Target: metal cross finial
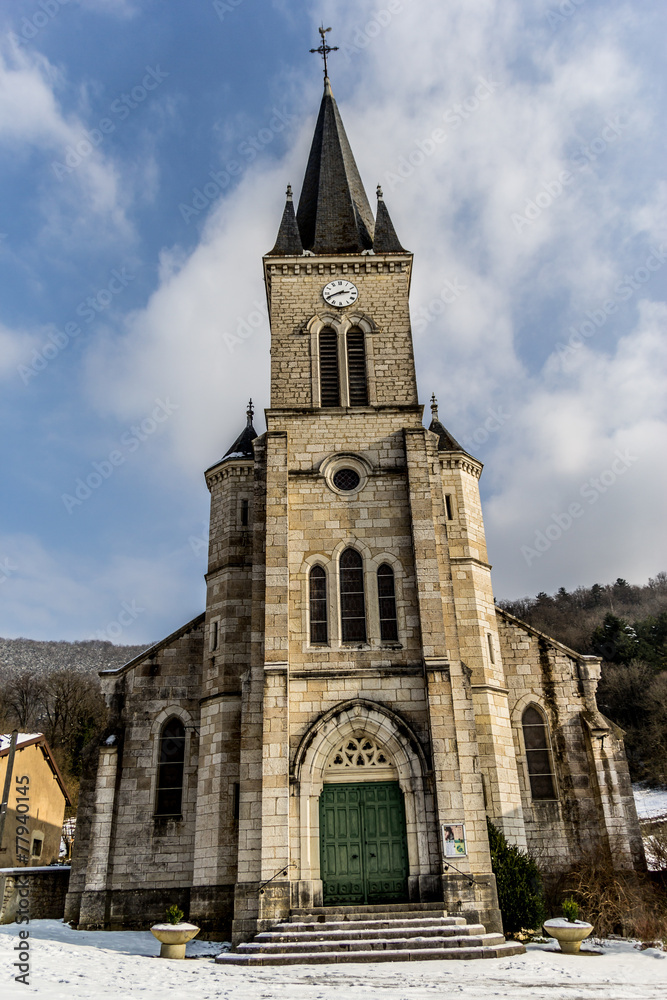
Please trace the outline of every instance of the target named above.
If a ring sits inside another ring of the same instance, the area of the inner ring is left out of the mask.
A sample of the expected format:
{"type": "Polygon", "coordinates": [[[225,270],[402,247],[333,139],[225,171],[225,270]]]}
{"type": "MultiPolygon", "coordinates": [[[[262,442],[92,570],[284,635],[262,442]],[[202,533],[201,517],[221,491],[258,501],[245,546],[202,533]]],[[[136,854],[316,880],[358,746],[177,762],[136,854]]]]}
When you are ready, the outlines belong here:
{"type": "Polygon", "coordinates": [[[247,415],[248,425],[251,425],[254,414],[254,409],[252,399],[250,399],[248,404],[247,411],[247,415]]]}
{"type": "Polygon", "coordinates": [[[438,406],[436,397],[434,392],[431,398],[431,410],[433,418],[437,420],[438,414],[438,406]]]}
{"type": "Polygon", "coordinates": [[[331,47],[326,44],[326,33],[332,31],[331,27],[325,28],[320,25],[319,31],[321,38],[321,44],[318,48],[309,50],[312,53],[318,53],[322,55],[324,63],[324,74],[325,80],[328,79],[328,72],[327,55],[333,51],[338,51],[338,47],[331,47]]]}
{"type": "Polygon", "coordinates": [[[382,188],[380,184],[378,184],[377,187],[377,196],[378,200],[382,200],[383,198],[383,192],[382,188]]]}

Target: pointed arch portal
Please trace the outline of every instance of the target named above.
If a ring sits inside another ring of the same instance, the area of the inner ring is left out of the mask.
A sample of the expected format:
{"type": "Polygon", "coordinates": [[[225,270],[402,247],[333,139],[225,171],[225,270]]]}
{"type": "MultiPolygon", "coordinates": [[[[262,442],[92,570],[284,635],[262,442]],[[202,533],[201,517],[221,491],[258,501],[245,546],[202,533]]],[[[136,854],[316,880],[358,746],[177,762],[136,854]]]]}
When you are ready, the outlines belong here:
{"type": "Polygon", "coordinates": [[[324,714],[303,738],[294,761],[293,778],[298,791],[300,879],[317,881],[322,887],[324,904],[402,901],[408,899],[410,877],[430,872],[428,838],[423,827],[426,813],[424,778],[428,768],[418,740],[401,718],[382,705],[359,699],[340,705],[324,714]]]}

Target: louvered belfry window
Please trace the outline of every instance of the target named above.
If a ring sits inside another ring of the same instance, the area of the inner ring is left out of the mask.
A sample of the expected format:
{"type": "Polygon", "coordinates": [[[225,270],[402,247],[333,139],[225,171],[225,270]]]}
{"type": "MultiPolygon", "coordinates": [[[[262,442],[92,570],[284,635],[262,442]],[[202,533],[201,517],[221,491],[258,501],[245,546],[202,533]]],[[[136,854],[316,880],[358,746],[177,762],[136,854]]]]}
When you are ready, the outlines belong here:
{"type": "Polygon", "coordinates": [[[326,573],[323,567],[317,565],[312,567],[309,580],[310,590],[309,596],[310,600],[310,644],[326,644],[328,640],[326,583],[326,573]]]}
{"type": "Polygon", "coordinates": [[[340,587],[342,642],[366,642],[366,628],[363,562],[359,552],[349,547],[342,554],[340,558],[340,587]]]}
{"type": "Polygon", "coordinates": [[[522,714],[522,723],[527,764],[532,798],[536,800],[547,800],[556,798],[553,776],[551,753],[548,736],[544,719],[540,711],[534,706],[528,706],[522,714]]]}
{"type": "Polygon", "coordinates": [[[379,567],[377,574],[379,609],[381,640],[386,641],[396,641],[398,637],[394,572],[389,564],[384,564],[379,567]]]}
{"type": "Polygon", "coordinates": [[[185,729],[181,721],[176,718],[172,718],[163,726],[160,737],[156,804],[155,815],[160,816],[173,816],[180,815],[182,811],[183,778],[185,750],[185,729]]]}
{"type": "Polygon", "coordinates": [[[365,343],[363,331],[357,328],[352,328],[347,333],[347,353],[349,388],[349,400],[350,406],[368,406],[368,394],[366,368],[365,343]]]}
{"type": "Polygon", "coordinates": [[[340,406],[340,392],[338,354],[338,340],[336,331],[330,328],[323,328],[319,335],[320,369],[320,394],[322,407],[335,407],[340,406]]]}

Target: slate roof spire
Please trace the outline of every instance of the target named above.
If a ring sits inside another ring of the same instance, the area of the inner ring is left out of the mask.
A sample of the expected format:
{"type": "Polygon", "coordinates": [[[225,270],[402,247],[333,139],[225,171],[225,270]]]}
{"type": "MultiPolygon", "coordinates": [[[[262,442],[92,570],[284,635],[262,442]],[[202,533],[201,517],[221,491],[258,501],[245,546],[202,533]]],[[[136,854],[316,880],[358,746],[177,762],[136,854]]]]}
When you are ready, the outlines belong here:
{"type": "Polygon", "coordinates": [[[303,248],[317,254],[338,253],[358,253],[372,248],[374,227],[373,216],[327,75],[324,80],[324,90],[296,216],[303,248]]]}
{"type": "Polygon", "coordinates": [[[246,426],[225,454],[222,460],[234,458],[253,458],[252,441],[258,436],[253,426],[254,409],[252,399],[250,399],[246,410],[247,422],[246,426]]]}
{"type": "Polygon", "coordinates": [[[438,435],[438,451],[459,451],[468,454],[446,429],[439,420],[438,413],[438,404],[434,393],[432,394],[431,401],[431,409],[432,419],[428,430],[438,435]]]}
{"type": "Polygon", "coordinates": [[[373,248],[376,253],[402,253],[406,252],[399,241],[384,201],[382,189],[378,183],[377,190],[377,211],[375,224],[373,248]]]}
{"type": "Polygon", "coordinates": [[[298,256],[303,254],[303,247],[294,211],[291,185],[288,184],[286,194],[286,202],[275,245],[269,255],[290,256],[298,256]]]}

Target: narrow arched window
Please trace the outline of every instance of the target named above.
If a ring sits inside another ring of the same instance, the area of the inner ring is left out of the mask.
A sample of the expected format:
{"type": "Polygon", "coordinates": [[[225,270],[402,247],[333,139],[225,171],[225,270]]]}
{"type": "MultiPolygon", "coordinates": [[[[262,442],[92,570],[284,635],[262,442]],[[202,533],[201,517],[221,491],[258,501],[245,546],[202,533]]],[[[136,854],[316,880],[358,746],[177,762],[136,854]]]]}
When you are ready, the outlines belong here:
{"type": "Polygon", "coordinates": [[[340,589],[342,642],[366,642],[366,627],[363,564],[360,554],[352,548],[347,548],[340,557],[340,589]]]}
{"type": "Polygon", "coordinates": [[[326,573],[323,567],[316,565],[311,568],[309,581],[310,640],[311,644],[326,644],[328,640],[326,577],[326,573]]]}
{"type": "Polygon", "coordinates": [[[368,396],[366,366],[365,340],[363,331],[358,328],[351,328],[347,333],[346,339],[347,347],[347,357],[349,392],[349,406],[363,406],[368,405],[368,396]]]}
{"type": "Polygon", "coordinates": [[[182,813],[183,778],[185,751],[185,729],[179,718],[171,718],[163,726],[160,735],[156,802],[155,815],[160,816],[176,816],[182,813]]]}
{"type": "Polygon", "coordinates": [[[322,407],[340,406],[340,388],[338,354],[338,339],[336,331],[330,328],[323,328],[319,335],[320,375],[320,401],[322,407]]]}
{"type": "Polygon", "coordinates": [[[380,629],[381,639],[387,641],[396,641],[398,637],[395,590],[395,582],[393,569],[387,564],[382,564],[377,571],[380,629]]]}
{"type": "Polygon", "coordinates": [[[522,717],[522,723],[527,764],[532,799],[556,799],[551,752],[547,730],[543,716],[536,706],[531,705],[524,710],[522,717]]]}

